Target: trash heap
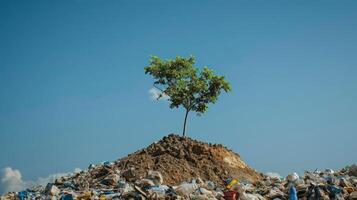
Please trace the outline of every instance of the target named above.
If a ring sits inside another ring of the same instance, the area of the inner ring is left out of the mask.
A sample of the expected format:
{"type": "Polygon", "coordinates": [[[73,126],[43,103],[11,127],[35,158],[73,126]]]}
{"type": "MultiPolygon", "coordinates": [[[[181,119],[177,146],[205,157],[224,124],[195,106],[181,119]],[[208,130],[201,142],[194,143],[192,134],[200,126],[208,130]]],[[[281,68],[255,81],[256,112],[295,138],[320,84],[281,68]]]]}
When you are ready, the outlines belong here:
{"type": "MultiPolygon", "coordinates": [[[[45,199],[58,200],[56,199],[69,200],[77,199],[80,200],[90,200],[94,199],[103,200],[114,200],[125,199],[142,200],[147,199],[151,200],[190,199],[201,200],[218,199],[231,199],[225,195],[227,190],[227,185],[220,185],[208,180],[203,180],[200,178],[193,179],[189,182],[184,182],[177,185],[170,185],[164,184],[164,178],[160,172],[156,171],[148,171],[146,176],[142,178],[134,180],[128,179],[135,172],[132,168],[122,172],[113,170],[114,163],[106,162],[97,166],[91,165],[87,170],[76,173],[71,176],[62,177],[44,187],[39,186],[20,192],[11,192],[1,197],[1,200],[45,199]]],[[[297,195],[299,199],[319,199],[323,200],[336,199],[341,199],[357,200],[357,166],[353,165],[336,172],[332,170],[306,172],[301,178],[295,173],[289,175],[284,179],[280,177],[271,175],[265,176],[254,184],[246,181],[236,183],[229,188],[232,193],[237,192],[240,200],[263,200],[267,199],[278,200],[285,200],[289,199],[289,188],[288,183],[293,183],[297,191],[297,195]]]]}
{"type": "Polygon", "coordinates": [[[289,189],[293,183],[296,188],[299,199],[357,199],[357,166],[353,165],[336,172],[332,170],[306,172],[302,177],[295,173],[283,178],[278,176],[261,174],[252,169],[243,162],[237,154],[220,145],[213,145],[174,135],[170,135],[142,150],[136,152],[114,162],[104,162],[98,165],[91,164],[87,169],[73,174],[56,179],[53,183],[49,183],[45,186],[39,186],[19,192],[11,192],[1,196],[1,200],[47,199],[56,200],[71,200],[75,199],[82,200],[111,200],[127,199],[140,200],[147,199],[151,200],[190,199],[202,200],[215,199],[229,199],[236,194],[242,200],[288,199],[289,189]],[[226,194],[235,194],[230,197],[226,194]]]}
{"type": "Polygon", "coordinates": [[[289,199],[289,188],[292,186],[296,188],[298,199],[319,199],[323,200],[336,199],[348,199],[352,200],[357,199],[357,165],[352,165],[335,172],[333,169],[327,169],[323,171],[316,170],[312,172],[308,171],[305,171],[304,175],[300,176],[296,173],[293,173],[284,178],[272,175],[265,175],[263,179],[255,184],[246,183],[239,186],[243,188],[242,193],[255,196],[256,197],[247,199],[289,199]]]}

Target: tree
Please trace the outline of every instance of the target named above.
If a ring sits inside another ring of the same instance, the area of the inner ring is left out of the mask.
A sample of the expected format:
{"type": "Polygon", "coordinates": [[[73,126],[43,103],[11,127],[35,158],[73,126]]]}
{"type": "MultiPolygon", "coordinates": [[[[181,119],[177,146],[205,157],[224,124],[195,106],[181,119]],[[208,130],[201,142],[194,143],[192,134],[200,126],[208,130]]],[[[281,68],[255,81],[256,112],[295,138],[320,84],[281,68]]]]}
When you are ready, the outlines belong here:
{"type": "Polygon", "coordinates": [[[170,108],[177,108],[181,106],[185,109],[185,115],[183,127],[183,136],[186,136],[186,124],[189,111],[195,111],[199,116],[205,112],[208,108],[208,103],[215,103],[222,90],[226,92],[231,91],[231,87],[228,81],[225,80],[224,76],[218,76],[214,74],[214,71],[205,66],[201,71],[199,68],[194,67],[195,62],[195,58],[191,56],[187,58],[177,56],[174,60],[162,60],[156,56],[152,56],[150,60],[149,66],[145,67],[145,74],[151,75],[155,80],[154,87],[161,91],[161,93],[158,98],[162,98],[165,94],[169,97],[168,101],[170,102],[170,108]]]}

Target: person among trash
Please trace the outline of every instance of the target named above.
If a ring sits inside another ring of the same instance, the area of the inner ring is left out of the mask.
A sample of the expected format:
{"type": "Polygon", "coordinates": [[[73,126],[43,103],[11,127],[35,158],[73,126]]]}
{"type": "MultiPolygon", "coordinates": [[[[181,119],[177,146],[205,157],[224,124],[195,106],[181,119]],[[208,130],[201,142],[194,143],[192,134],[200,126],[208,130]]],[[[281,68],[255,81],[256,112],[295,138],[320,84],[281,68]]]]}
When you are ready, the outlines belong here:
{"type": "Polygon", "coordinates": [[[238,180],[236,179],[228,179],[226,182],[226,188],[224,192],[224,199],[227,200],[238,200],[239,198],[239,193],[237,185],[238,184],[238,180]]]}

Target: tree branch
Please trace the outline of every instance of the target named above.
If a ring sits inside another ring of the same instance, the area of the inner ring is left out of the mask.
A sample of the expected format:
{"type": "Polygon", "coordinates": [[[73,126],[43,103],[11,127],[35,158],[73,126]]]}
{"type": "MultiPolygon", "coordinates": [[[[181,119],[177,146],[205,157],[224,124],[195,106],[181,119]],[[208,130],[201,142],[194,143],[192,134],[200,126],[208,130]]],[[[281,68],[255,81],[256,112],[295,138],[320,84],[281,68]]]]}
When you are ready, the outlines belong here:
{"type": "Polygon", "coordinates": [[[164,92],[164,90],[163,90],[154,84],[153,83],[153,87],[154,87],[162,92],[164,92]]]}

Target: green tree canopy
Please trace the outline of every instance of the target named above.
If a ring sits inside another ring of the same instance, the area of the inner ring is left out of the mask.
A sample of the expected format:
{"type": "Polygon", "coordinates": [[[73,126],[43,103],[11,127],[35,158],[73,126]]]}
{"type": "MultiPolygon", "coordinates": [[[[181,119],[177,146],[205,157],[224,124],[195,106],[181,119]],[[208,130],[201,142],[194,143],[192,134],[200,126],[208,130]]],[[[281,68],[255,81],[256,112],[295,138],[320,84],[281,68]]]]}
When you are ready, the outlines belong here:
{"type": "Polygon", "coordinates": [[[190,111],[194,111],[199,115],[203,114],[208,108],[208,103],[215,103],[222,90],[226,92],[231,91],[231,87],[228,81],[222,76],[215,75],[214,70],[205,67],[201,70],[198,68],[194,67],[195,62],[195,58],[191,56],[187,58],[177,56],[174,60],[163,60],[156,56],[152,56],[150,62],[149,66],[145,67],[145,74],[149,74],[155,79],[154,86],[162,92],[158,99],[166,95],[169,97],[168,101],[170,101],[170,108],[177,108],[181,106],[186,110],[183,128],[183,136],[185,136],[187,115],[190,111]]]}

